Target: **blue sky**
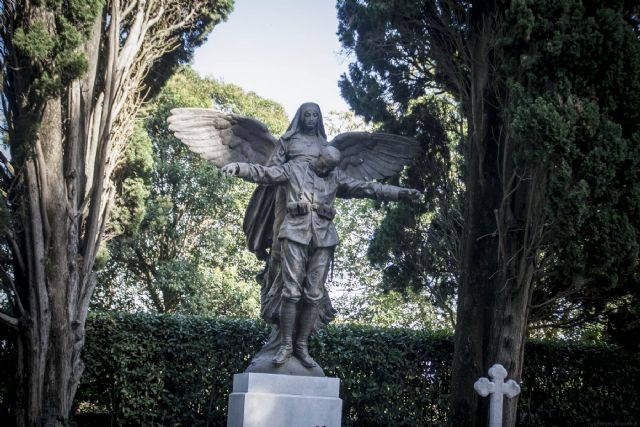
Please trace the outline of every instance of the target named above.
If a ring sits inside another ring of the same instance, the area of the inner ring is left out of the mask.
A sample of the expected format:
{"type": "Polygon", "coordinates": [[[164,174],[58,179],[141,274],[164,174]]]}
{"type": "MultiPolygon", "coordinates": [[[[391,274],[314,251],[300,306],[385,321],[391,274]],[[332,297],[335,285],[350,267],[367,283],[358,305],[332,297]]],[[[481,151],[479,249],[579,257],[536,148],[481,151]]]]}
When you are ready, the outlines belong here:
{"type": "Polygon", "coordinates": [[[202,76],[210,76],[228,83],[236,84],[246,90],[281,103],[291,118],[300,103],[309,101],[318,102],[323,112],[348,110],[348,106],[340,96],[337,82],[341,74],[346,72],[349,61],[342,53],[336,34],[337,24],[335,0],[236,0],[234,9],[227,21],[215,27],[206,44],[196,50],[193,66],[202,76]]]}

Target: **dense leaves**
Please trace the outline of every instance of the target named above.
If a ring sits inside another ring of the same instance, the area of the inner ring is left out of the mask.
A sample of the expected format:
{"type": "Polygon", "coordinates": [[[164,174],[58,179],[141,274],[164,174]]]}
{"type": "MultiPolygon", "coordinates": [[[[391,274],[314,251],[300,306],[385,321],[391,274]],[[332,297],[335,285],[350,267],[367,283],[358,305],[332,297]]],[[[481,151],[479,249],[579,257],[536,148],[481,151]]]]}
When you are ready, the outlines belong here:
{"type": "MultiPolygon", "coordinates": [[[[356,55],[348,73],[341,82],[342,93],[357,113],[388,126],[411,117],[411,102],[433,94],[438,98],[453,97],[466,126],[460,126],[459,139],[462,155],[461,175],[464,185],[464,198],[441,198],[453,213],[461,206],[460,221],[441,221],[455,226],[434,235],[454,238],[430,240],[435,243],[460,241],[461,251],[425,249],[423,229],[438,230],[439,212],[431,208],[433,222],[420,222],[419,210],[406,209],[390,212],[382,225],[372,259],[384,262],[391,284],[402,289],[414,285],[429,287],[429,280],[416,283],[414,277],[436,278],[432,293],[456,301],[456,355],[453,362],[451,416],[453,425],[486,425],[486,410],[471,389],[476,378],[493,363],[500,362],[518,379],[522,373],[528,325],[571,327],[586,321],[600,321],[613,310],[623,317],[639,287],[637,281],[640,234],[638,186],[640,43],[630,24],[637,15],[631,6],[598,1],[559,0],[499,2],[342,0],[338,2],[341,44],[356,55]],[[432,262],[427,255],[431,251],[445,262],[432,262]]],[[[450,148],[442,136],[447,122],[430,108],[424,110],[437,126],[402,126],[406,131],[433,136],[428,146],[450,148]]],[[[443,186],[454,161],[433,162],[442,169],[422,166],[414,176],[429,176],[427,189],[443,186]]],[[[514,425],[516,399],[506,403],[503,423],[514,425]]],[[[436,200],[433,193],[427,190],[427,199],[436,200]]],[[[439,159],[427,151],[426,159],[439,159]]]]}
{"type": "MultiPolygon", "coordinates": [[[[233,374],[242,372],[268,334],[268,326],[261,322],[202,318],[198,317],[109,314],[95,314],[90,318],[85,356],[88,363],[77,401],[81,412],[111,412],[117,425],[225,425],[228,394],[231,390],[233,374]]],[[[453,344],[450,336],[405,329],[385,329],[345,325],[329,327],[313,339],[312,351],[328,376],[340,377],[343,403],[343,426],[396,426],[443,425],[446,420],[447,401],[453,344]]],[[[518,426],[580,426],[601,423],[628,423],[640,417],[640,402],[636,389],[640,374],[637,360],[608,347],[584,346],[575,344],[530,342],[527,348],[529,356],[524,372],[518,426]]]]}
{"type": "MultiPolygon", "coordinates": [[[[338,311],[337,322],[343,321],[380,326],[420,327],[435,330],[452,327],[448,317],[444,326],[438,308],[434,307],[427,293],[418,287],[415,291],[396,291],[394,285],[387,285],[391,280],[385,268],[386,262],[382,261],[373,266],[366,254],[370,245],[375,244],[374,233],[379,228],[388,209],[398,209],[397,203],[384,203],[361,199],[339,200],[336,203],[337,214],[334,220],[340,239],[335,255],[333,271],[328,282],[328,286],[334,306],[338,311]]],[[[343,132],[354,131],[372,131],[372,126],[350,112],[331,112],[325,116],[325,127],[329,135],[336,135],[343,132]]],[[[400,243],[400,234],[396,234],[396,241],[400,243]]]]}
{"type": "Polygon", "coordinates": [[[233,374],[241,371],[266,337],[268,328],[265,324],[246,320],[209,320],[197,317],[112,314],[98,314],[93,317],[89,329],[89,338],[85,354],[88,363],[82,388],[79,392],[77,403],[81,410],[111,412],[118,425],[207,425],[207,420],[216,425],[224,425],[220,420],[225,411],[233,374]]]}
{"type": "Polygon", "coordinates": [[[124,310],[145,309],[160,312],[203,313],[223,315],[257,315],[259,290],[254,278],[261,268],[254,256],[246,250],[241,226],[244,213],[253,187],[243,181],[224,178],[215,167],[192,153],[168,130],[166,120],[170,110],[177,107],[206,107],[254,117],[264,122],[276,136],[286,128],[287,120],[283,108],[276,103],[245,92],[235,86],[201,78],[189,68],[183,68],[167,83],[147,109],[148,116],[143,122],[128,147],[127,166],[122,172],[128,176],[123,182],[122,197],[116,205],[111,225],[114,234],[119,234],[109,244],[105,269],[100,274],[100,280],[94,306],[124,310]]]}
{"type": "Polygon", "coordinates": [[[340,84],[342,94],[357,114],[369,121],[377,122],[387,131],[408,134],[420,140],[425,154],[410,167],[404,180],[406,185],[423,190],[425,194],[422,203],[409,205],[401,204],[389,208],[386,217],[376,232],[368,253],[373,264],[384,269],[383,287],[387,290],[427,292],[432,302],[450,322],[454,322],[452,301],[460,270],[461,194],[462,190],[459,148],[465,135],[462,117],[455,100],[434,90],[440,81],[429,54],[427,40],[421,35],[426,32],[424,16],[429,14],[429,6],[424,2],[370,2],[338,1],[339,35],[344,47],[355,53],[357,60],[351,64],[349,74],[342,77],[340,84]]]}
{"type": "Polygon", "coordinates": [[[599,2],[565,2],[535,3],[515,2],[507,14],[507,25],[518,30],[502,40],[506,58],[503,65],[512,96],[508,111],[516,164],[523,175],[532,175],[531,171],[544,165],[546,179],[545,229],[537,291],[534,295],[534,319],[545,319],[570,324],[580,319],[592,319],[628,305],[625,295],[638,293],[638,260],[640,249],[640,108],[640,42],[624,23],[618,11],[599,2]]]}
{"type": "MultiPolygon", "coordinates": [[[[503,157],[515,161],[514,175],[526,182],[540,180],[542,205],[530,208],[542,210],[537,245],[533,319],[540,325],[571,326],[586,320],[603,321],[602,315],[624,304],[623,296],[637,292],[637,275],[640,221],[638,195],[640,99],[640,43],[618,8],[598,1],[549,1],[541,2],[516,1],[502,11],[487,36],[492,52],[482,59],[493,62],[490,67],[495,113],[503,157]]],[[[353,1],[338,1],[341,43],[357,58],[341,81],[342,93],[357,113],[392,128],[400,122],[403,130],[424,137],[429,165],[421,164],[411,172],[426,189],[431,206],[409,209],[402,207],[390,211],[378,232],[368,255],[376,264],[386,266],[385,285],[397,289],[428,287],[434,296],[451,298],[458,284],[460,232],[463,217],[461,195],[464,187],[450,177],[463,178],[469,159],[455,156],[457,146],[470,151],[470,136],[460,120],[472,120],[469,86],[473,70],[464,64],[474,44],[468,21],[484,8],[460,2],[353,1]],[[449,92],[455,100],[448,109],[419,102],[426,97],[445,103],[449,92]],[[463,117],[454,116],[456,101],[463,117]],[[412,124],[411,115],[425,118],[412,124]],[[434,88],[447,93],[433,96],[434,88]]],[[[529,203],[512,188],[514,218],[511,223],[497,226],[516,230],[527,225],[523,206],[529,203]]],[[[626,19],[637,23],[637,10],[625,3],[626,19]]],[[[501,169],[482,171],[500,177],[501,169]]],[[[506,188],[509,176],[501,178],[506,188]]]]}
{"type": "MultiPolygon", "coordinates": [[[[87,59],[78,49],[89,34],[93,22],[102,10],[105,4],[105,0],[71,0],[66,2],[58,1],[47,2],[48,8],[56,13],[57,37],[52,37],[43,23],[39,22],[29,26],[15,28],[12,41],[15,49],[15,53],[21,60],[30,65],[28,71],[31,75],[32,83],[26,94],[31,104],[38,105],[47,98],[60,93],[64,87],[73,80],[81,77],[88,67],[87,59]]],[[[3,3],[3,9],[10,7],[3,3]]],[[[11,25],[7,25],[8,31],[11,25]]]]}

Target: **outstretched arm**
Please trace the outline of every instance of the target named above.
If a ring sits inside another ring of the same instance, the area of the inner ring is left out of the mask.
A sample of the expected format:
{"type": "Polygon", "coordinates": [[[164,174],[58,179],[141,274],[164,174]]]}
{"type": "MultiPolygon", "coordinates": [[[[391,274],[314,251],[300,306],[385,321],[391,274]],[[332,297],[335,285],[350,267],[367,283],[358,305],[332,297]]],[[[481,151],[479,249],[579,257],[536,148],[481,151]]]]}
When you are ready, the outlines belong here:
{"type": "Polygon", "coordinates": [[[255,164],[245,163],[231,163],[222,167],[221,171],[224,175],[231,176],[237,176],[250,182],[261,184],[283,184],[289,181],[290,169],[288,164],[277,166],[267,167],[255,164]]]}
{"type": "Polygon", "coordinates": [[[408,200],[415,200],[419,198],[422,193],[415,189],[409,189],[390,185],[386,185],[371,181],[361,181],[350,177],[345,174],[340,174],[339,196],[345,198],[367,198],[379,200],[390,200],[395,201],[403,199],[408,200]]]}

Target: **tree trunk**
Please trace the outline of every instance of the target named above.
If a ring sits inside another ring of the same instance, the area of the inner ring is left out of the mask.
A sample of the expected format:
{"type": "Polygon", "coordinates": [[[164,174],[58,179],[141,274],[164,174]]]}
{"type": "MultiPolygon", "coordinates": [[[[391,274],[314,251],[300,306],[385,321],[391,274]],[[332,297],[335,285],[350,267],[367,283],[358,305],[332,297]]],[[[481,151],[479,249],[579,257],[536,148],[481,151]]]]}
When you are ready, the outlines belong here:
{"type": "MultiPolygon", "coordinates": [[[[465,155],[467,168],[466,185],[465,226],[463,240],[462,270],[457,305],[457,320],[454,339],[455,347],[452,365],[452,390],[450,420],[452,426],[470,426],[485,427],[488,421],[489,397],[481,398],[472,387],[478,378],[487,376],[489,368],[496,363],[502,364],[509,373],[509,378],[520,381],[523,361],[535,258],[534,230],[539,218],[541,179],[523,181],[516,173],[501,101],[505,96],[499,79],[494,73],[496,60],[492,56],[489,10],[480,10],[474,21],[478,23],[471,52],[471,82],[468,97],[463,102],[466,107],[469,126],[469,141],[465,155]]],[[[515,426],[517,398],[507,400],[503,413],[503,426],[515,426]]]]}
{"type": "MultiPolygon", "coordinates": [[[[80,355],[84,338],[84,318],[79,317],[79,299],[80,277],[75,264],[78,258],[78,230],[80,217],[77,213],[77,198],[70,196],[68,184],[77,178],[77,173],[69,173],[68,156],[64,149],[70,145],[64,136],[62,104],[61,95],[50,97],[41,105],[34,105],[26,100],[16,110],[27,119],[19,122],[16,134],[29,138],[29,152],[24,160],[20,210],[23,229],[20,235],[20,249],[26,261],[24,268],[16,267],[16,284],[24,309],[17,338],[17,389],[16,426],[30,427],[38,425],[57,426],[68,425],[68,419],[83,367],[80,355]]],[[[43,8],[33,7],[28,10],[30,23],[43,25],[53,38],[56,33],[54,14],[43,8]]]]}
{"type": "Polygon", "coordinates": [[[69,414],[75,391],[82,368],[79,358],[80,347],[76,348],[75,306],[69,300],[70,283],[69,262],[69,248],[68,231],[73,217],[69,210],[64,175],[61,99],[57,97],[47,101],[42,110],[32,156],[27,160],[24,174],[25,190],[23,202],[24,216],[23,248],[28,262],[26,282],[20,285],[25,303],[26,318],[18,344],[18,376],[22,379],[20,395],[26,397],[26,406],[20,409],[17,419],[19,426],[50,425],[63,425],[69,414]]]}
{"type": "Polygon", "coordinates": [[[212,23],[224,18],[230,5],[223,5],[218,17],[211,16],[213,5],[206,1],[114,0],[91,5],[78,16],[81,33],[87,36],[85,43],[72,49],[86,58],[88,67],[84,75],[67,75],[68,70],[56,66],[65,62],[58,45],[60,37],[69,37],[58,31],[73,8],[60,2],[11,1],[1,11],[6,30],[0,33],[3,45],[1,62],[6,80],[3,85],[12,161],[17,170],[10,187],[14,202],[11,207],[16,227],[7,235],[13,252],[13,272],[2,277],[15,288],[15,317],[2,314],[0,322],[16,331],[17,377],[15,418],[17,426],[66,426],[83,367],[81,359],[89,302],[95,286],[94,262],[100,245],[105,239],[105,230],[115,193],[114,174],[134,126],[133,118],[147,95],[146,79],[156,65],[164,70],[181,56],[169,54],[176,48],[185,49],[183,37],[189,37],[190,48],[203,41],[199,36],[212,23]],[[34,44],[47,39],[38,49],[27,49],[17,41],[18,30],[25,37],[34,37],[34,44]]]}
{"type": "Polygon", "coordinates": [[[478,35],[473,51],[474,59],[473,64],[470,97],[468,104],[469,140],[465,156],[467,160],[465,223],[463,242],[460,284],[457,305],[457,318],[454,339],[454,355],[452,365],[452,395],[450,421],[451,426],[485,426],[487,421],[488,402],[479,400],[472,384],[486,372],[490,362],[486,353],[490,338],[494,303],[494,291],[497,286],[497,278],[494,273],[498,270],[498,241],[495,234],[496,228],[494,212],[499,206],[500,182],[495,174],[498,144],[492,136],[494,123],[489,123],[487,100],[489,69],[486,39],[478,35]]]}

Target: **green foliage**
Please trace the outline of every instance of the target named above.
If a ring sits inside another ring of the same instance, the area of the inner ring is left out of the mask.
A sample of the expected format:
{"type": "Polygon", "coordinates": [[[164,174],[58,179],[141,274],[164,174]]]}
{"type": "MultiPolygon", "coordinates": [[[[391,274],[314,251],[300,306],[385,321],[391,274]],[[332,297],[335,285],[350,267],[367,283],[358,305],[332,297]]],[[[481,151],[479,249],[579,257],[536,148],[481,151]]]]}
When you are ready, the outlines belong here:
{"type": "MultiPolygon", "coordinates": [[[[529,202],[518,198],[531,182],[542,182],[541,204],[546,218],[536,233],[540,233],[534,300],[532,318],[540,323],[572,326],[582,321],[606,321],[606,314],[628,305],[628,295],[638,295],[638,260],[640,245],[640,164],[640,51],[637,10],[628,2],[614,4],[597,1],[562,0],[519,1],[497,6],[495,27],[487,40],[492,51],[485,59],[496,63],[490,71],[491,88],[495,88],[497,100],[489,102],[496,110],[494,140],[506,156],[514,156],[517,176],[524,180],[505,200],[513,200],[514,212],[529,202]]],[[[340,0],[338,4],[339,34],[343,46],[355,53],[356,59],[340,83],[342,93],[358,115],[419,136],[424,142],[430,164],[409,170],[409,183],[427,190],[426,198],[432,205],[391,209],[379,228],[368,255],[375,264],[386,267],[384,284],[392,289],[428,289],[435,299],[454,300],[460,273],[459,254],[464,202],[461,197],[466,166],[457,152],[470,152],[469,136],[461,123],[472,109],[465,88],[473,78],[460,49],[474,45],[472,30],[461,17],[473,8],[480,14],[484,3],[340,0]],[[412,104],[425,98],[435,88],[444,92],[428,104],[412,109],[412,104]],[[444,103],[451,95],[455,100],[448,110],[434,106],[434,102],[444,103]],[[424,118],[422,124],[411,116],[424,118]]],[[[524,230],[526,209],[521,209],[505,227],[524,230]]],[[[502,172],[485,167],[482,173],[495,177],[502,172]]]]}
{"type": "Polygon", "coordinates": [[[113,236],[132,236],[137,233],[139,227],[146,213],[146,199],[151,195],[147,185],[154,163],[151,140],[143,127],[141,122],[137,122],[133,135],[126,146],[122,165],[116,173],[125,177],[118,179],[118,196],[112,209],[108,232],[113,236]]]}
{"type": "Polygon", "coordinates": [[[195,426],[208,424],[222,425],[221,419],[225,411],[233,374],[240,371],[260,346],[267,333],[266,325],[246,320],[209,320],[199,317],[110,314],[92,315],[87,326],[88,339],[83,358],[89,362],[84,373],[82,386],[77,399],[81,407],[87,405],[94,410],[105,410],[113,413],[117,425],[176,425],[195,426]]]}
{"type": "MultiPolygon", "coordinates": [[[[132,425],[200,425],[208,419],[211,425],[224,425],[228,397],[232,384],[232,375],[242,371],[267,335],[268,329],[262,322],[210,320],[200,318],[135,315],[101,315],[91,320],[85,358],[88,362],[78,399],[81,403],[112,412],[120,423],[132,425]]],[[[313,349],[327,374],[340,377],[346,414],[350,414],[346,425],[403,425],[420,419],[426,409],[421,407],[426,400],[438,401],[438,393],[446,385],[446,359],[450,356],[451,344],[447,338],[435,338],[430,348],[425,349],[424,339],[428,334],[406,331],[397,332],[358,327],[328,328],[312,342],[313,349]],[[425,356],[439,361],[427,368],[421,367],[425,356]],[[430,375],[425,378],[416,373],[407,375],[406,371],[421,372],[425,368],[430,375]],[[389,410],[396,405],[406,413],[389,410]],[[406,423],[399,422],[405,416],[406,423]]]]}
{"type": "Polygon", "coordinates": [[[461,119],[454,103],[446,97],[426,96],[408,103],[406,114],[386,123],[383,128],[392,132],[407,132],[421,141],[425,154],[409,166],[402,178],[402,185],[423,190],[424,198],[418,203],[397,203],[387,207],[385,217],[377,228],[367,254],[373,265],[384,269],[382,288],[386,291],[395,290],[405,294],[427,294],[430,301],[451,324],[455,323],[452,306],[459,274],[459,243],[462,226],[461,210],[463,186],[460,180],[460,157],[458,149],[462,136],[460,130],[461,119]]]}
{"type": "Polygon", "coordinates": [[[507,112],[515,159],[521,175],[526,176],[530,171],[544,169],[547,181],[545,210],[548,226],[540,263],[546,266],[533,299],[535,304],[553,295],[570,292],[569,297],[555,305],[556,313],[540,313],[552,318],[567,319],[566,307],[579,308],[582,315],[591,318],[617,310],[630,301],[625,295],[640,293],[638,274],[640,247],[640,111],[640,42],[624,21],[619,9],[597,1],[547,1],[542,3],[514,2],[506,14],[505,26],[522,29],[502,39],[505,59],[501,65],[512,97],[507,112]]]}
{"type": "Polygon", "coordinates": [[[202,2],[199,7],[199,19],[196,20],[193,25],[183,31],[177,41],[181,44],[178,48],[164,55],[153,65],[152,72],[148,73],[144,83],[149,89],[148,95],[151,97],[155,96],[164,86],[168,79],[174,75],[179,66],[187,64],[191,60],[195,48],[202,45],[206,40],[213,27],[226,19],[233,9],[234,0],[221,0],[211,1],[207,0],[202,2]]]}
{"type": "Polygon", "coordinates": [[[624,353],[613,347],[597,345],[585,345],[567,342],[529,342],[526,347],[527,359],[524,366],[522,389],[518,404],[518,425],[535,426],[571,426],[632,424],[640,415],[640,403],[635,396],[640,373],[637,357],[624,353]]]}
{"type": "Polygon", "coordinates": [[[213,313],[220,315],[255,316],[259,307],[259,291],[254,277],[262,268],[254,256],[246,250],[241,223],[253,187],[243,181],[224,179],[216,168],[189,151],[167,128],[166,119],[171,109],[177,107],[211,107],[257,118],[267,124],[273,133],[283,132],[287,125],[286,115],[280,105],[243,91],[239,87],[201,78],[189,68],[182,68],[167,84],[147,108],[148,117],[136,132],[127,149],[126,164],[120,173],[125,174],[110,229],[117,237],[109,243],[110,259],[100,276],[94,305],[127,310],[141,308],[162,312],[213,313]]]}
{"type": "Polygon", "coordinates": [[[72,1],[50,1],[45,3],[46,11],[52,13],[55,27],[55,35],[41,22],[18,24],[15,29],[11,41],[21,59],[25,64],[29,64],[32,79],[30,97],[29,101],[37,105],[52,96],[58,95],[67,84],[83,75],[88,66],[86,57],[77,50],[85,40],[90,29],[104,7],[104,0],[76,0],[72,1]]]}
{"type": "Polygon", "coordinates": [[[55,40],[51,38],[43,24],[37,24],[32,26],[27,33],[23,28],[18,28],[14,35],[14,46],[25,55],[29,57],[34,61],[44,61],[52,53],[55,46],[55,40]]]}
{"type": "Polygon", "coordinates": [[[420,140],[425,154],[407,168],[402,184],[424,191],[424,198],[420,203],[392,205],[377,230],[368,251],[368,257],[375,266],[384,269],[384,278],[381,284],[385,291],[395,290],[405,294],[428,294],[431,303],[439,309],[439,313],[454,322],[452,305],[460,272],[459,245],[462,222],[462,193],[460,148],[466,136],[458,102],[449,94],[437,94],[431,89],[439,85],[449,89],[448,83],[433,65],[425,36],[428,32],[423,17],[430,16],[436,6],[430,2],[408,2],[403,0],[363,2],[346,0],[338,2],[339,36],[344,47],[355,52],[357,60],[351,64],[349,74],[342,77],[340,84],[342,94],[356,113],[363,116],[365,120],[376,122],[384,131],[409,135],[420,140]]]}
{"type": "Polygon", "coordinates": [[[450,336],[406,329],[386,329],[363,326],[344,325],[339,327],[329,327],[316,337],[311,351],[322,366],[327,376],[340,378],[341,396],[343,400],[343,426],[393,426],[444,425],[446,421],[446,397],[449,391],[450,360],[453,348],[450,336]]]}
{"type": "MultiPolygon", "coordinates": [[[[340,239],[334,258],[334,270],[327,285],[332,296],[332,303],[338,311],[337,322],[346,322],[389,327],[421,327],[429,329],[443,329],[441,317],[424,292],[404,292],[388,291],[392,286],[383,287],[387,274],[383,269],[385,264],[373,266],[366,255],[374,235],[384,217],[387,205],[364,199],[336,200],[337,215],[334,220],[340,239]]],[[[371,131],[372,127],[350,112],[329,112],[324,118],[325,128],[328,134],[334,136],[343,132],[356,131],[371,131]]]]}
{"type": "MultiPolygon", "coordinates": [[[[87,365],[78,394],[77,405],[84,410],[111,413],[116,425],[225,425],[228,396],[231,391],[233,374],[242,372],[268,334],[268,326],[259,321],[214,319],[183,316],[160,316],[98,313],[90,316],[87,326],[87,341],[84,356],[87,365]]],[[[394,426],[445,425],[448,402],[450,368],[453,346],[451,336],[406,329],[383,329],[364,326],[343,325],[329,327],[313,337],[311,350],[327,375],[340,378],[343,403],[343,426],[394,426]]],[[[518,426],[577,426],[601,424],[628,423],[640,418],[640,402],[637,391],[640,369],[637,359],[611,347],[578,345],[558,342],[530,342],[527,347],[528,358],[524,368],[518,426]]]]}
{"type": "Polygon", "coordinates": [[[376,230],[384,217],[385,209],[369,200],[338,200],[336,204],[337,213],[335,223],[341,241],[337,248],[334,261],[334,271],[328,283],[334,306],[338,311],[337,322],[345,322],[390,327],[415,327],[433,330],[453,327],[450,323],[443,323],[439,314],[426,294],[409,291],[402,293],[384,288],[384,277],[388,272],[377,266],[372,266],[366,255],[376,230]]]}

